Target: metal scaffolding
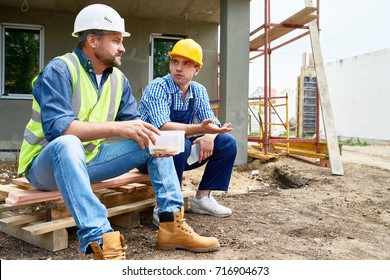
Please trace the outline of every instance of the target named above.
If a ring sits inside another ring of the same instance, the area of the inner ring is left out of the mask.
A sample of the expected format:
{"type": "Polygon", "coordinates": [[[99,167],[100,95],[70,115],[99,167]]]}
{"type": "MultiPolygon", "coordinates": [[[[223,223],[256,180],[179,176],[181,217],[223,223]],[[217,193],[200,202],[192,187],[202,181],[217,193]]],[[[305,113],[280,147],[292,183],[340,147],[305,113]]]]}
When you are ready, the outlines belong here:
{"type": "MultiPolygon", "coordinates": [[[[252,142],[256,141],[262,146],[259,150],[265,158],[272,158],[270,150],[270,143],[273,149],[282,149],[289,154],[296,154],[305,156],[316,157],[329,162],[333,174],[342,176],[344,172],[342,167],[338,142],[336,135],[324,68],[319,40],[319,12],[320,0],[317,0],[315,8],[311,0],[305,0],[305,7],[290,17],[280,23],[273,23],[270,21],[271,11],[271,0],[264,0],[264,24],[252,31],[249,36],[260,34],[250,41],[250,51],[258,53],[249,59],[252,60],[262,56],[264,57],[264,97],[260,98],[264,118],[261,122],[261,136],[248,136],[248,140],[252,142]],[[316,115],[319,116],[319,105],[321,105],[323,121],[325,127],[326,143],[321,143],[319,132],[319,117],[316,118],[316,133],[314,139],[293,137],[290,137],[288,132],[285,137],[279,137],[271,136],[270,129],[271,123],[270,118],[272,108],[273,110],[271,91],[271,55],[273,51],[308,35],[310,36],[314,58],[316,72],[318,85],[316,93],[317,101],[322,100],[316,107],[316,115]],[[302,30],[301,34],[283,42],[275,46],[271,46],[271,42],[295,30],[302,30]]],[[[253,156],[253,149],[249,154],[253,156]]]]}

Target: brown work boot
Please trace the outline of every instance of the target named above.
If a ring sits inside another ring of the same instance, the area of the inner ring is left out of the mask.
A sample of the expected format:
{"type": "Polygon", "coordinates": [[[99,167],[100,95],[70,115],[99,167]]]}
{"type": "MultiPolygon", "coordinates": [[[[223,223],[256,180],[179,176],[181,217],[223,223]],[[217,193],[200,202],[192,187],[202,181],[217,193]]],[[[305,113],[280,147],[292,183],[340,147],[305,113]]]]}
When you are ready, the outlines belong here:
{"type": "Polygon", "coordinates": [[[96,242],[92,242],[90,245],[93,251],[94,260],[126,260],[126,252],[127,246],[124,239],[123,235],[121,235],[119,231],[114,231],[116,232],[111,232],[103,234],[103,245],[101,246],[96,242]]]}
{"type": "Polygon", "coordinates": [[[201,236],[194,232],[194,231],[185,221],[183,213],[184,209],[182,207],[181,211],[176,212],[172,213],[162,213],[160,216],[160,222],[158,231],[156,247],[161,250],[168,250],[183,249],[194,252],[209,252],[217,250],[220,246],[220,245],[217,239],[213,237],[205,237],[201,236]]]}

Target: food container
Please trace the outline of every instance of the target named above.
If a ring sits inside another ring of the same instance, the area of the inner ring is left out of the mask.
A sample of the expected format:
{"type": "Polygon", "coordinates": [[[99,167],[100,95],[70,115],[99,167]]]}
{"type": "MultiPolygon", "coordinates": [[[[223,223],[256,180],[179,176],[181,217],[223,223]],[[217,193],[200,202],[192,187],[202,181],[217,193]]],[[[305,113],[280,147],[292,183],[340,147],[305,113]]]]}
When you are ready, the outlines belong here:
{"type": "Polygon", "coordinates": [[[165,131],[160,131],[160,135],[153,134],[156,140],[156,145],[153,145],[150,141],[149,145],[149,149],[151,154],[170,154],[175,155],[180,153],[184,151],[185,130],[163,130],[165,131]]]}

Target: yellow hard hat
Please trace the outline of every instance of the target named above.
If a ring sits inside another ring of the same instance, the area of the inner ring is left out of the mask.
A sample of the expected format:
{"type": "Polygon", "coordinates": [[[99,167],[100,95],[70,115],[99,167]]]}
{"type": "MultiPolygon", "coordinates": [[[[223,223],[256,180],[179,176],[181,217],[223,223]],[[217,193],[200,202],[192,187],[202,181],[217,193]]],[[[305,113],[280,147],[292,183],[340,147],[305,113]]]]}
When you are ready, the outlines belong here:
{"type": "Polygon", "coordinates": [[[203,58],[203,54],[201,46],[192,39],[180,39],[174,46],[172,50],[167,54],[171,57],[175,55],[183,56],[184,57],[194,61],[195,62],[201,66],[203,65],[202,58],[203,58]]]}

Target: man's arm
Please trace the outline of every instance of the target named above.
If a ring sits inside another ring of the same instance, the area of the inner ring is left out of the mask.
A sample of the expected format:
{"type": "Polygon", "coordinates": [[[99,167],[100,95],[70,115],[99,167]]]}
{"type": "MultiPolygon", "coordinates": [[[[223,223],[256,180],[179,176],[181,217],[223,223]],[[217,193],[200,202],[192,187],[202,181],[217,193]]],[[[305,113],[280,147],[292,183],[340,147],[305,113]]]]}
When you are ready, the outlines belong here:
{"type": "Polygon", "coordinates": [[[155,139],[152,132],[159,134],[159,130],[152,125],[143,121],[139,120],[122,121],[100,122],[85,122],[77,120],[74,120],[65,131],[64,134],[69,134],[77,136],[81,141],[87,141],[115,136],[125,139],[131,139],[135,141],[139,144],[141,148],[149,147],[149,138],[155,145],[155,139]]]}
{"type": "MultiPolygon", "coordinates": [[[[155,142],[152,132],[159,134],[159,131],[154,126],[140,120],[136,120],[138,113],[135,108],[134,102],[127,106],[123,106],[121,115],[123,119],[129,119],[134,118],[134,120],[109,122],[100,122],[96,123],[80,121],[74,113],[71,103],[71,99],[72,95],[70,74],[64,61],[56,60],[51,62],[37,80],[33,91],[34,97],[41,106],[41,117],[42,125],[46,139],[50,141],[62,135],[69,134],[75,135],[82,141],[86,141],[116,136],[126,139],[131,139],[137,142],[142,148],[147,147],[149,143],[149,139],[153,142],[155,142]],[[130,115],[125,111],[134,110],[134,115],[130,115]]],[[[127,87],[128,95],[124,94],[129,101],[132,96],[130,91],[130,87],[127,87]]]]}
{"type": "Polygon", "coordinates": [[[64,134],[71,134],[77,136],[82,141],[87,141],[115,136],[124,139],[131,139],[135,141],[143,148],[148,147],[150,139],[155,144],[155,139],[152,132],[159,134],[159,130],[152,125],[143,121],[139,120],[139,113],[137,109],[137,103],[132,93],[131,87],[126,77],[122,73],[123,84],[124,84],[121,102],[119,108],[115,121],[95,122],[85,122],[77,120],[72,121],[69,126],[65,131],[64,134]]]}
{"type": "Polygon", "coordinates": [[[195,124],[187,124],[172,122],[167,122],[163,124],[160,128],[160,130],[184,130],[186,134],[186,136],[191,136],[201,134],[217,134],[229,132],[233,129],[230,123],[226,123],[221,127],[215,124],[213,124],[213,120],[211,119],[207,119],[203,121],[201,122],[203,123],[195,124]]]}

